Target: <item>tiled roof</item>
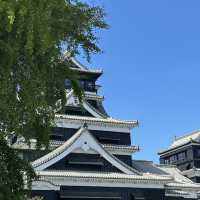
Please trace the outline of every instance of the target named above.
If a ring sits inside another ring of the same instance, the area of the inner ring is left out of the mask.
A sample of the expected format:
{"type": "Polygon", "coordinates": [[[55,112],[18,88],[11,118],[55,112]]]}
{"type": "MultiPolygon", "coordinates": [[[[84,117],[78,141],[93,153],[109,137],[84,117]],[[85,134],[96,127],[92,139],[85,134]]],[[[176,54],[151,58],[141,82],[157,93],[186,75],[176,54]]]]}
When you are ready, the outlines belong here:
{"type": "Polygon", "coordinates": [[[170,189],[166,189],[165,195],[167,196],[178,197],[190,198],[191,193],[181,190],[170,189]]]}
{"type": "Polygon", "coordinates": [[[180,170],[175,166],[169,165],[157,165],[150,161],[134,160],[133,159],[133,164],[134,168],[141,172],[146,173],[155,174],[153,175],[165,176],[167,175],[173,177],[173,181],[167,184],[166,186],[172,188],[170,187],[187,188],[199,188],[200,190],[200,185],[198,184],[193,183],[190,179],[187,178],[182,175],[180,170]]]}
{"type": "Polygon", "coordinates": [[[192,184],[194,183],[189,179],[182,175],[181,171],[176,167],[171,165],[157,165],[158,169],[159,168],[168,174],[172,175],[174,178],[174,179],[177,183],[181,183],[181,184],[185,183],[189,184],[193,183],[192,184]]]}
{"type": "Polygon", "coordinates": [[[176,197],[174,196],[187,197],[194,197],[194,193],[197,198],[199,189],[200,189],[199,185],[194,183],[178,183],[174,181],[173,176],[169,175],[160,175],[148,173],[143,173],[142,176],[133,174],[134,175],[129,175],[121,173],[107,172],[94,172],[72,171],[64,171],[66,170],[60,171],[46,170],[44,171],[36,171],[37,176],[38,174],[39,180],[37,181],[45,181],[53,185],[58,187],[70,184],[76,185],[84,184],[89,186],[93,185],[93,186],[97,185],[105,187],[105,185],[109,185],[113,187],[118,187],[120,186],[125,187],[134,188],[138,186],[144,188],[151,186],[159,188],[165,188],[165,196],[171,196],[176,197]]]}
{"type": "Polygon", "coordinates": [[[135,168],[139,171],[141,171],[143,173],[150,173],[160,175],[170,175],[163,170],[156,166],[152,161],[140,160],[134,160],[133,159],[132,164],[134,167],[135,168]]]}
{"type": "Polygon", "coordinates": [[[73,70],[75,70],[83,72],[93,73],[102,74],[103,72],[103,70],[99,70],[89,69],[85,66],[81,64],[78,60],[72,57],[70,58],[72,59],[70,59],[77,68],[73,68],[73,70]]]}
{"type": "Polygon", "coordinates": [[[99,70],[95,69],[97,70],[91,69],[83,69],[77,68],[73,68],[73,70],[81,72],[84,72],[98,74],[102,74],[103,72],[103,70],[99,70]]]}
{"type": "Polygon", "coordinates": [[[169,183],[166,185],[169,189],[169,187],[175,188],[173,187],[180,188],[188,188],[200,190],[200,184],[196,183],[185,183],[171,182],[173,183],[169,183]]]}
{"type": "Polygon", "coordinates": [[[180,146],[181,146],[191,141],[193,141],[200,142],[200,130],[193,132],[184,136],[177,138],[175,140],[170,147],[170,148],[174,148],[180,146]]]}
{"type": "Polygon", "coordinates": [[[74,171],[56,171],[58,170],[52,171],[46,170],[44,171],[36,171],[37,175],[43,176],[56,177],[65,177],[84,178],[88,178],[92,179],[96,178],[105,179],[115,179],[115,181],[121,180],[123,179],[127,181],[127,182],[131,180],[147,180],[151,181],[155,180],[164,181],[168,183],[172,181],[172,177],[170,176],[161,176],[150,174],[146,173],[148,174],[138,175],[130,175],[122,173],[108,172],[92,172],[74,171]]]}
{"type": "Polygon", "coordinates": [[[182,175],[181,171],[175,166],[171,165],[157,165],[150,161],[138,160],[133,160],[133,164],[134,168],[141,172],[146,173],[148,173],[161,176],[167,176],[165,175],[171,176],[173,177],[173,181],[167,184],[166,186],[172,188],[170,187],[187,188],[199,188],[200,190],[200,184],[193,183],[191,180],[182,175]]]}
{"type": "MultiPolygon", "coordinates": [[[[108,151],[117,151],[128,152],[132,153],[140,150],[138,146],[124,145],[118,145],[106,144],[102,144],[102,147],[106,149],[108,151]]],[[[36,141],[37,140],[33,139],[30,141],[30,145],[27,144],[24,140],[22,141],[20,140],[15,143],[11,146],[14,149],[36,149],[36,141]]],[[[54,149],[64,144],[65,142],[66,141],[50,140],[49,143],[50,150],[53,149],[54,149]]],[[[43,147],[41,150],[45,150],[43,147]]]]}
{"type": "Polygon", "coordinates": [[[193,183],[180,183],[175,181],[173,176],[169,175],[162,175],[147,173],[143,173],[142,176],[134,174],[130,175],[121,173],[109,172],[98,172],[70,171],[62,170],[64,171],[50,170],[46,170],[44,171],[36,171],[37,176],[38,174],[39,180],[37,181],[45,181],[53,185],[58,187],[70,184],[77,185],[83,184],[92,186],[99,185],[105,187],[105,185],[113,187],[117,187],[121,184],[122,187],[134,187],[132,188],[138,187],[135,185],[140,185],[140,187],[145,188],[151,186],[159,188],[166,188],[165,196],[178,196],[182,197],[189,196],[198,195],[198,191],[200,190],[200,185],[193,183]]]}
{"type": "Polygon", "coordinates": [[[181,190],[167,190],[167,193],[174,194],[187,195],[189,195],[189,193],[181,190]]]}
{"type": "Polygon", "coordinates": [[[159,154],[161,154],[167,151],[175,150],[176,149],[190,143],[191,142],[195,142],[200,144],[200,130],[197,130],[197,131],[190,133],[180,137],[176,138],[175,139],[171,145],[170,144],[169,148],[163,151],[159,152],[159,154]]]}
{"type": "Polygon", "coordinates": [[[56,119],[70,120],[75,122],[76,121],[80,123],[81,122],[91,124],[101,125],[99,124],[106,125],[119,126],[132,128],[138,126],[138,122],[137,120],[131,121],[125,120],[127,121],[121,120],[119,120],[111,118],[103,118],[87,117],[71,115],[66,115],[56,114],[56,119]]]}

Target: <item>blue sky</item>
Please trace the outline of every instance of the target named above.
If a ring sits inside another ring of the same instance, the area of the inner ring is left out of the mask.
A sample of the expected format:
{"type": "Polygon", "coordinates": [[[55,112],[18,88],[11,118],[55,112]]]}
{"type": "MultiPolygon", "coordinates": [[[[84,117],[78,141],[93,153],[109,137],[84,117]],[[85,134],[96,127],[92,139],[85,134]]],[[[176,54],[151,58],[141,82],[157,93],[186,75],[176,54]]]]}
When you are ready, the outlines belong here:
{"type": "Polygon", "coordinates": [[[107,13],[106,21],[111,25],[110,29],[100,33],[100,45],[104,52],[103,54],[92,57],[92,62],[88,65],[97,68],[103,68],[104,72],[103,77],[98,81],[102,86],[101,93],[105,96],[105,100],[104,104],[109,114],[113,117],[123,119],[136,119],[140,121],[140,126],[132,130],[132,143],[140,146],[141,151],[135,154],[134,158],[158,161],[157,152],[168,147],[175,137],[200,128],[200,11],[200,0],[126,0],[122,1],[116,0],[98,0],[98,4],[103,5],[107,13]]]}

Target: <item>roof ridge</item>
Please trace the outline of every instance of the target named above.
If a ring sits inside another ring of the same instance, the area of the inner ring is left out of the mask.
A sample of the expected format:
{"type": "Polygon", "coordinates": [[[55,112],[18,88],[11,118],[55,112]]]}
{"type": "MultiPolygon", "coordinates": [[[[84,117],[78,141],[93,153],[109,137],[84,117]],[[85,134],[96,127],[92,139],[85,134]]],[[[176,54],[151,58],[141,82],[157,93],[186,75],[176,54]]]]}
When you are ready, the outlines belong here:
{"type": "Polygon", "coordinates": [[[190,136],[194,135],[198,133],[200,133],[200,129],[199,129],[195,131],[193,131],[191,132],[179,137],[175,138],[175,141],[177,141],[181,139],[186,138],[190,136]]]}

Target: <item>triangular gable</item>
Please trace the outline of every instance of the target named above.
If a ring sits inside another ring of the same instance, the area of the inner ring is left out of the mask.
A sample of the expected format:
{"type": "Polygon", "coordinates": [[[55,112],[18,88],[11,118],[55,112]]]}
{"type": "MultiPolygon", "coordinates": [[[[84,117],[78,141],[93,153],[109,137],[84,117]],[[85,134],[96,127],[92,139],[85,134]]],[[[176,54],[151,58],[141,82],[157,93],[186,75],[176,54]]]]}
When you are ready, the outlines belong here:
{"type": "Polygon", "coordinates": [[[68,140],[62,145],[53,151],[40,158],[33,162],[32,163],[33,168],[36,170],[43,170],[54,164],[62,159],[77,149],[82,149],[87,152],[90,148],[98,153],[106,160],[114,166],[123,172],[127,174],[139,174],[141,173],[132,168],[111,154],[102,147],[102,146],[90,132],[84,127],[82,127],[68,140]]]}
{"type": "MultiPolygon", "coordinates": [[[[86,101],[83,98],[82,104],[83,108],[93,116],[97,118],[105,118],[108,116],[106,116],[91,105],[86,101]]],[[[74,95],[73,90],[70,90],[66,95],[67,101],[66,105],[70,105],[77,106],[79,105],[79,101],[77,97],[75,96],[74,95]]]]}

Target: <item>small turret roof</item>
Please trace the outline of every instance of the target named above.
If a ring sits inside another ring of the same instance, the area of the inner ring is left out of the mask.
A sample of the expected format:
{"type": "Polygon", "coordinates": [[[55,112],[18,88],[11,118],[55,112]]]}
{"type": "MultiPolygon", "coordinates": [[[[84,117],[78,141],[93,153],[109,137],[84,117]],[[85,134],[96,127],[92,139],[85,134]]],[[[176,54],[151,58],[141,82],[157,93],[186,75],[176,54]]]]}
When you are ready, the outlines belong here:
{"type": "Polygon", "coordinates": [[[170,145],[168,149],[160,152],[158,153],[160,154],[164,153],[168,151],[174,150],[180,147],[182,147],[190,143],[199,143],[200,145],[200,130],[196,130],[198,131],[195,131],[180,137],[176,137],[172,144],[170,145]]]}
{"type": "Polygon", "coordinates": [[[74,65],[73,70],[77,70],[77,71],[89,73],[94,74],[102,74],[103,72],[103,70],[101,69],[90,69],[79,62],[76,58],[73,57],[71,58],[70,59],[74,65]]]}
{"type": "Polygon", "coordinates": [[[180,137],[176,138],[170,147],[171,148],[172,148],[176,147],[181,146],[189,142],[190,141],[200,142],[200,130],[195,131],[193,132],[180,137]]]}

